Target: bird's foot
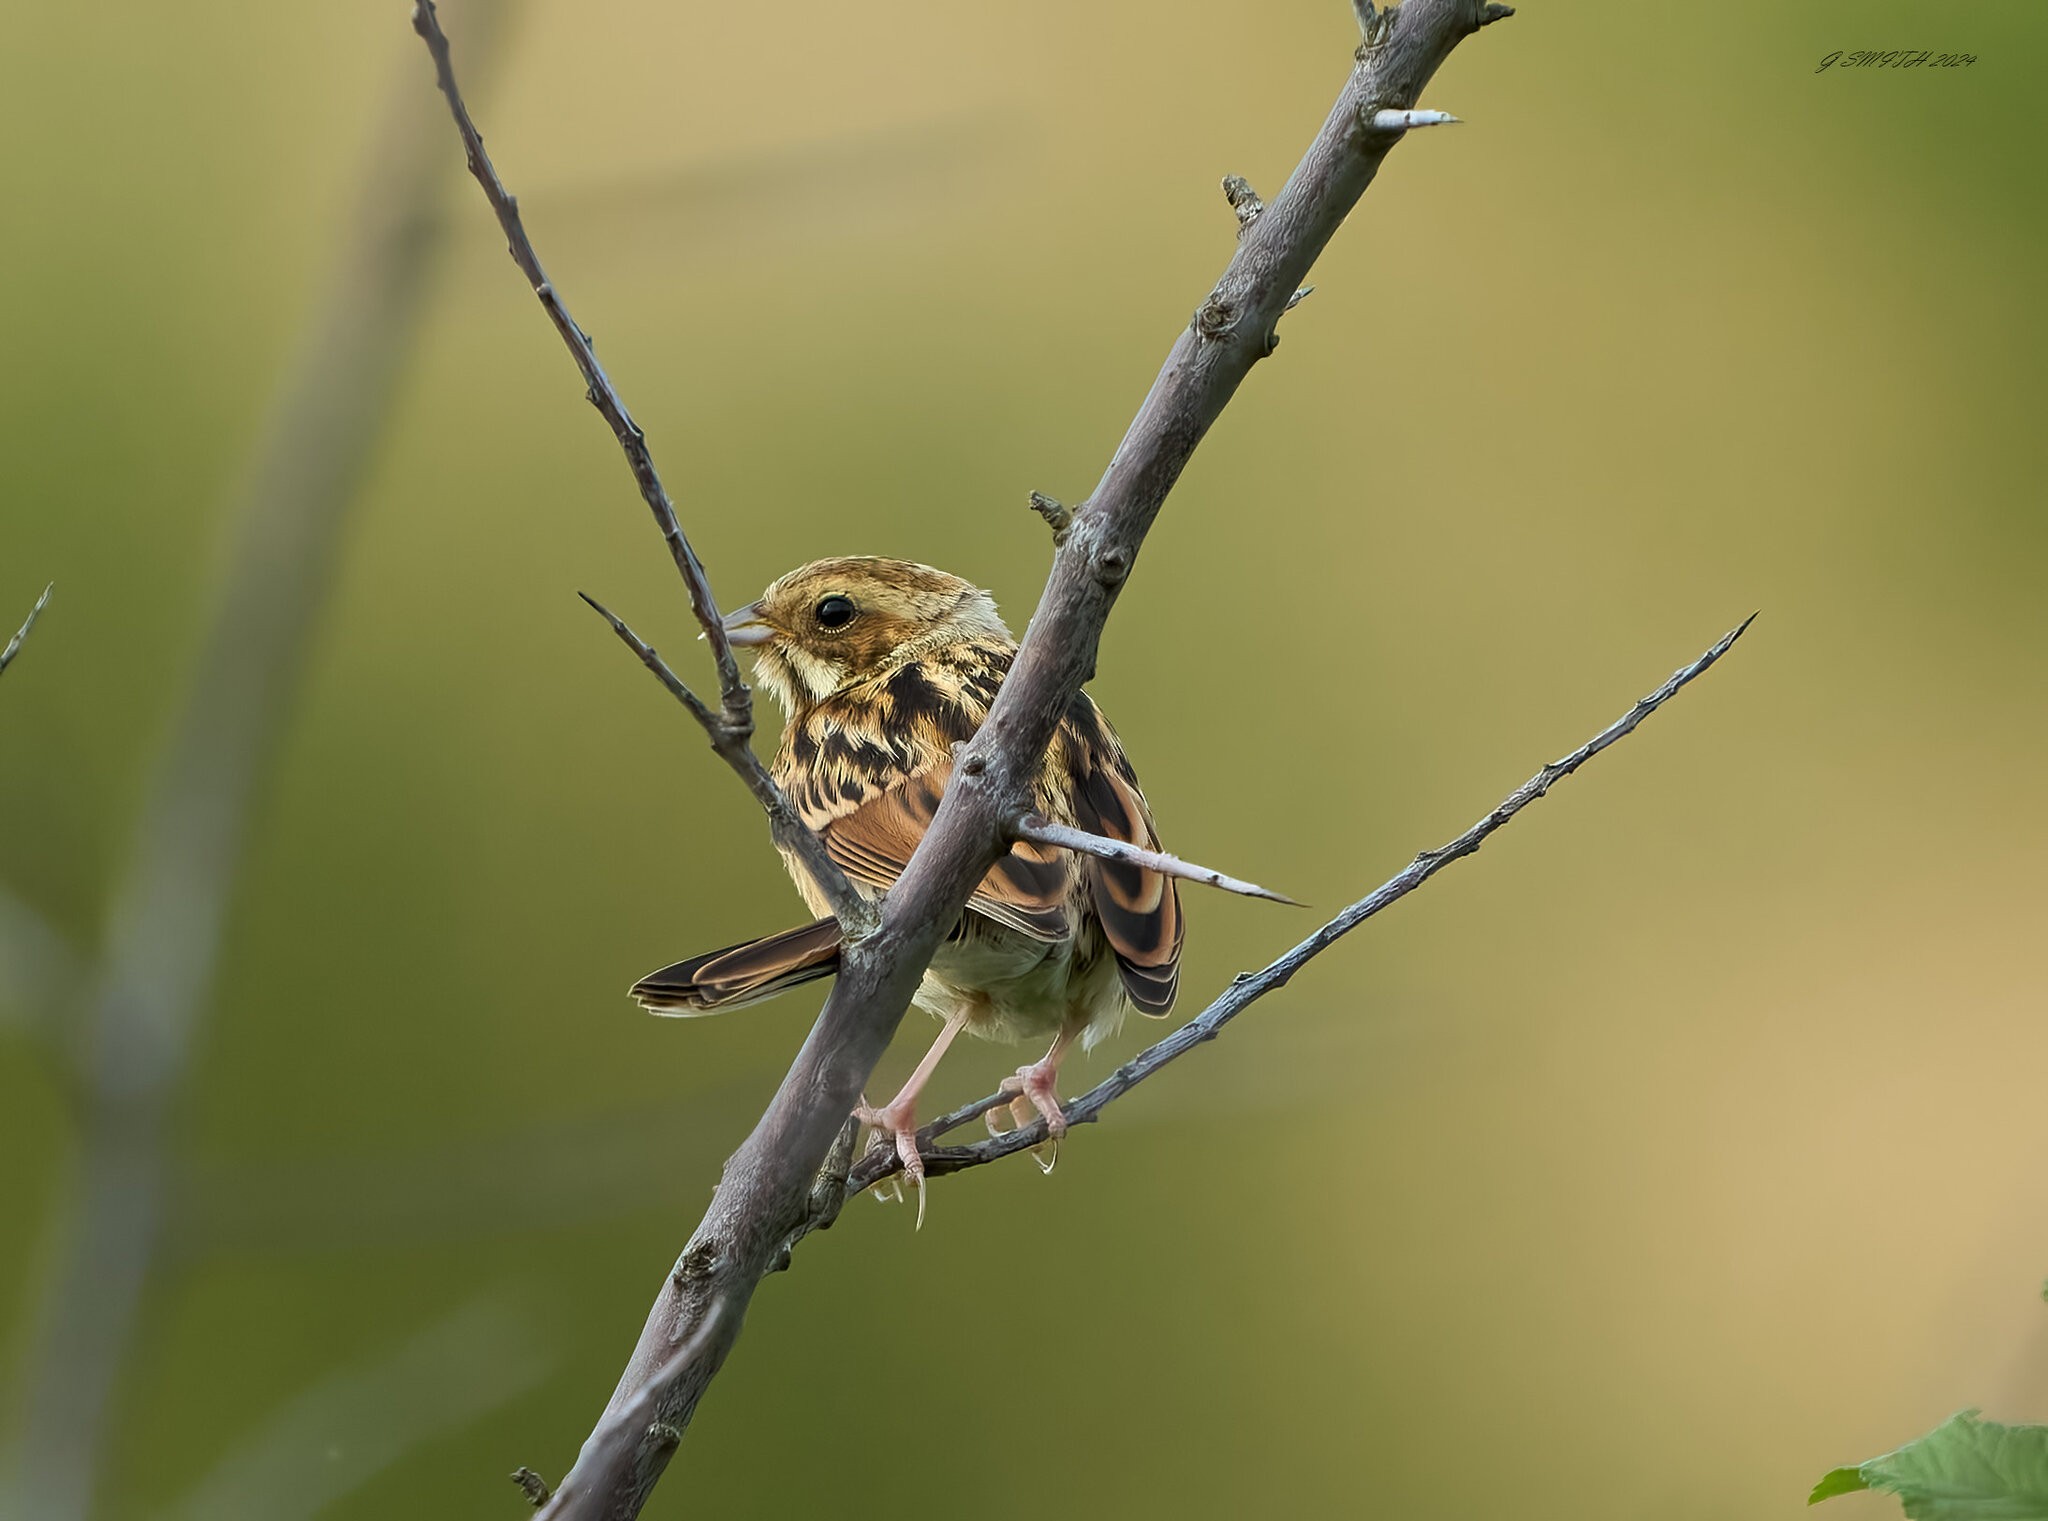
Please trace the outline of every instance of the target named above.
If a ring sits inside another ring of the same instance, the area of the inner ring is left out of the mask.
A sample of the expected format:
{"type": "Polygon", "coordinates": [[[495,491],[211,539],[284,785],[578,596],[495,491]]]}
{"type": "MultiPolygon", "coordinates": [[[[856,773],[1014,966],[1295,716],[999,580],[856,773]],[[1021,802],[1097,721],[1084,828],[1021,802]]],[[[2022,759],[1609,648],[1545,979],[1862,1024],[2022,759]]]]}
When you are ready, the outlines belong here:
{"type": "MultiPolygon", "coordinates": [[[[882,1108],[871,1107],[865,1100],[853,1110],[854,1117],[878,1133],[889,1137],[901,1165],[901,1177],[917,1190],[918,1200],[916,1228],[921,1229],[925,1217],[926,1185],[924,1163],[917,1143],[914,1104],[900,1097],[882,1108]]],[[[901,1182],[892,1178],[886,1181],[891,1185],[894,1199],[901,1201],[901,1182]]],[[[891,1198],[877,1186],[877,1198],[891,1198]]]]}
{"type": "Polygon", "coordinates": [[[1021,1068],[1012,1076],[1003,1080],[999,1090],[1017,1095],[1009,1104],[990,1111],[983,1117],[991,1133],[999,1135],[1029,1123],[1035,1113],[1045,1120],[1048,1140],[1030,1151],[1043,1173],[1049,1174],[1056,1165],[1059,1141],[1067,1131],[1067,1120],[1056,1094],[1057,1063],[1049,1058],[1021,1068]],[[997,1114],[1008,1114],[1010,1125],[999,1125],[997,1114]]]}
{"type": "Polygon", "coordinates": [[[1018,1095],[1009,1108],[1020,1123],[1027,1122],[1032,1110],[1045,1119],[1049,1139],[1056,1140],[1064,1136],[1068,1127],[1066,1117],[1056,1095],[1057,1065],[1048,1059],[1018,1069],[1014,1075],[1001,1081],[1000,1090],[1018,1095]]]}

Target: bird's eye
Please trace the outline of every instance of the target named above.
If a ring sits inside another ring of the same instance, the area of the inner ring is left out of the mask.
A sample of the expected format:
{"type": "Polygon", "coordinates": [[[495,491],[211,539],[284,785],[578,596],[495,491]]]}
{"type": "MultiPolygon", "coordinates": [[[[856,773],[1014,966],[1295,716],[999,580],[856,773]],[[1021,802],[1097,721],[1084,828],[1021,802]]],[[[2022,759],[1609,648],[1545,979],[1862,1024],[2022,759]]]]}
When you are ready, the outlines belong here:
{"type": "Polygon", "coordinates": [[[819,625],[828,630],[836,630],[846,627],[855,618],[857,610],[853,601],[848,597],[835,594],[824,598],[816,605],[815,616],[819,625]]]}

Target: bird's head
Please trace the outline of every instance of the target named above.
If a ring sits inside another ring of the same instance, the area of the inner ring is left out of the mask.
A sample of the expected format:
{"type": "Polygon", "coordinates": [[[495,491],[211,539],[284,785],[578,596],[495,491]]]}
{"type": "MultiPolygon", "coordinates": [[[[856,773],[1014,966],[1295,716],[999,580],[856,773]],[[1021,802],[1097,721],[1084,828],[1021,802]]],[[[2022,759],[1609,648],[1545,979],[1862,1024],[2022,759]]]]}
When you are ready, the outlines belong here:
{"type": "Polygon", "coordinates": [[[757,602],[734,611],[722,620],[732,645],[754,650],[756,678],[786,712],[823,700],[846,686],[875,677],[950,644],[1010,637],[988,593],[959,578],[922,564],[878,557],[843,557],[815,561],[777,578],[757,602]]]}

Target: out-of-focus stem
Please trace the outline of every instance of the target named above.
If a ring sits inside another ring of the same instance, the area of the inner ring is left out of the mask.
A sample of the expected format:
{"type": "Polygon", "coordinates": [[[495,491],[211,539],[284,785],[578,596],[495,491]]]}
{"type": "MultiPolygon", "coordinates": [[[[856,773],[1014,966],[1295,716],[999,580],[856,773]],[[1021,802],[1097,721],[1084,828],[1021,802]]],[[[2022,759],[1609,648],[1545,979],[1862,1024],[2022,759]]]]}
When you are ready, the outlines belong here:
{"type": "MultiPolygon", "coordinates": [[[[188,694],[158,754],[127,865],[111,907],[105,956],[92,980],[79,1060],[80,1124],[69,1201],[61,1208],[29,1354],[11,1500],[0,1512],[37,1521],[86,1521],[114,1427],[112,1409],[165,1218],[167,1132],[205,1017],[252,803],[260,793],[331,578],[342,527],[421,317],[444,221],[432,215],[445,182],[444,140],[412,79],[413,64],[391,98],[365,164],[360,200],[339,225],[332,282],[316,303],[227,515],[234,540],[188,694]]],[[[505,21],[504,6],[476,6],[467,28],[479,55],[505,21]]]]}

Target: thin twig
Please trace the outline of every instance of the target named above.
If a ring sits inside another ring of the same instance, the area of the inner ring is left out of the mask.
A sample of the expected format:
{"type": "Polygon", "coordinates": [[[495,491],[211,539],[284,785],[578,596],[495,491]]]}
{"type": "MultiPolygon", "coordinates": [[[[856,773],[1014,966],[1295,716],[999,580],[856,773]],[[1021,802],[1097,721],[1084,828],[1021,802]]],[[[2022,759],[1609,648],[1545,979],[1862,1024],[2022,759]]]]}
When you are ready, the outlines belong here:
{"type": "Polygon", "coordinates": [[[1013,827],[1015,838],[1137,866],[1156,873],[1211,886],[1231,893],[1298,907],[1303,905],[1296,899],[1167,854],[1050,821],[1033,812],[1020,818],[1013,827]]]}
{"type": "MultiPolygon", "coordinates": [[[[1485,840],[1561,780],[1625,736],[1722,657],[1754,621],[1755,613],[1579,749],[1544,767],[1471,828],[1443,847],[1421,853],[1400,873],[1341,912],[1306,939],[1256,973],[1241,975],[1203,1012],[1111,1073],[1105,1080],[1064,1107],[1069,1126],[1097,1121],[1108,1105],[1198,1045],[1217,1036],[1225,1025],[1261,998],[1285,985],[1303,966],[1379,912],[1414,891],[1449,864],[1477,852],[1485,840]]],[[[1043,1118],[967,1146],[941,1147],[930,1144],[938,1137],[1011,1101],[1012,1093],[997,1092],[940,1117],[917,1132],[928,1178],[969,1169],[1043,1143],[1047,1137],[1043,1118]]],[[[850,1195],[869,1189],[901,1170],[895,1147],[871,1149],[852,1170],[847,1184],[850,1195]]]]}
{"type": "Polygon", "coordinates": [[[585,379],[588,399],[613,430],[684,581],[695,614],[710,644],[717,670],[725,722],[736,729],[752,730],[751,703],[704,569],[683,530],[640,430],[596,357],[590,337],[573,318],[541,264],[521,219],[517,202],[497,174],[455,81],[448,40],[439,23],[434,0],[415,0],[412,25],[431,53],[440,87],[464,142],[467,169],[480,185],[507,240],[509,254],[528,280],[585,379]]]}
{"type": "Polygon", "coordinates": [[[699,697],[678,677],[653,648],[638,637],[629,626],[588,594],[579,592],[578,596],[610,624],[616,634],[640,659],[670,693],[702,724],[708,728],[718,721],[699,697]]]}
{"type": "MultiPolygon", "coordinates": [[[[11,1024],[50,1029],[49,1011],[74,993],[81,977],[78,957],[69,942],[24,901],[0,887],[0,956],[0,1026],[11,1024]]],[[[50,582],[36,600],[21,626],[0,652],[0,673],[10,666],[49,600],[55,584],[50,582]]]]}
{"type": "MultiPolygon", "coordinates": [[[[815,882],[839,884],[844,896],[835,891],[832,900],[835,915],[853,937],[868,932],[877,920],[873,905],[854,889],[818,834],[807,826],[757,759],[743,737],[732,743],[753,765],[734,763],[733,767],[767,814],[772,839],[780,850],[798,856],[815,882]]],[[[607,608],[586,594],[577,594],[599,613],[663,686],[706,728],[720,754],[733,760],[720,740],[720,728],[701,700],[679,678],[656,651],[607,608]]]]}
{"type": "MultiPolygon", "coordinates": [[[[751,695],[739,672],[730,640],[703,566],[682,527],[641,430],[597,358],[590,337],[574,319],[541,264],[512,195],[498,176],[456,82],[449,41],[441,28],[433,0],[416,0],[411,22],[432,56],[438,84],[464,143],[466,167],[482,189],[507,240],[509,254],[534,291],[585,380],[587,398],[611,427],[683,580],[695,616],[711,648],[720,688],[720,709],[716,714],[670,671],[663,682],[704,729],[715,751],[739,776],[767,813],[776,843],[801,855],[851,940],[866,934],[874,922],[874,911],[817,840],[806,846],[795,842],[811,833],[750,747],[753,723],[751,695]]],[[[625,638],[624,624],[604,613],[625,638]]]]}
{"type": "MultiPolygon", "coordinates": [[[[1176,341],[1101,479],[1060,540],[1051,576],[988,718],[964,750],[931,824],[885,901],[874,933],[848,944],[823,1011],[754,1131],[728,1161],[710,1206],[664,1283],[607,1409],[639,1409],[646,1390],[658,1386],[653,1419],[627,1447],[588,1442],[565,1484],[584,1499],[558,1513],[626,1521],[640,1512],[745,1317],[753,1292],[814,1221],[814,1181],[895,1030],[930,959],[978,882],[1009,846],[1008,825],[1032,807],[1044,757],[1070,702],[1095,667],[1101,631],[1156,516],[1198,445],[1255,364],[1273,352],[1275,322],[1403,134],[1372,125],[1379,110],[1406,111],[1455,46],[1485,23],[1482,0],[1408,0],[1376,20],[1330,113],[1289,181],[1238,239],[1227,267],[1176,341]],[[716,1315],[708,1353],[669,1378],[671,1349],[697,1340],[716,1315]]],[[[420,0],[415,23],[428,43],[478,176],[515,245],[524,239],[461,103],[428,0],[420,0]]],[[[528,273],[566,339],[581,334],[559,309],[535,262],[528,273]]]]}
{"type": "Polygon", "coordinates": [[[4,671],[13,661],[26,638],[49,600],[55,583],[49,583],[35,602],[22,625],[0,652],[0,671],[4,671]]]}

